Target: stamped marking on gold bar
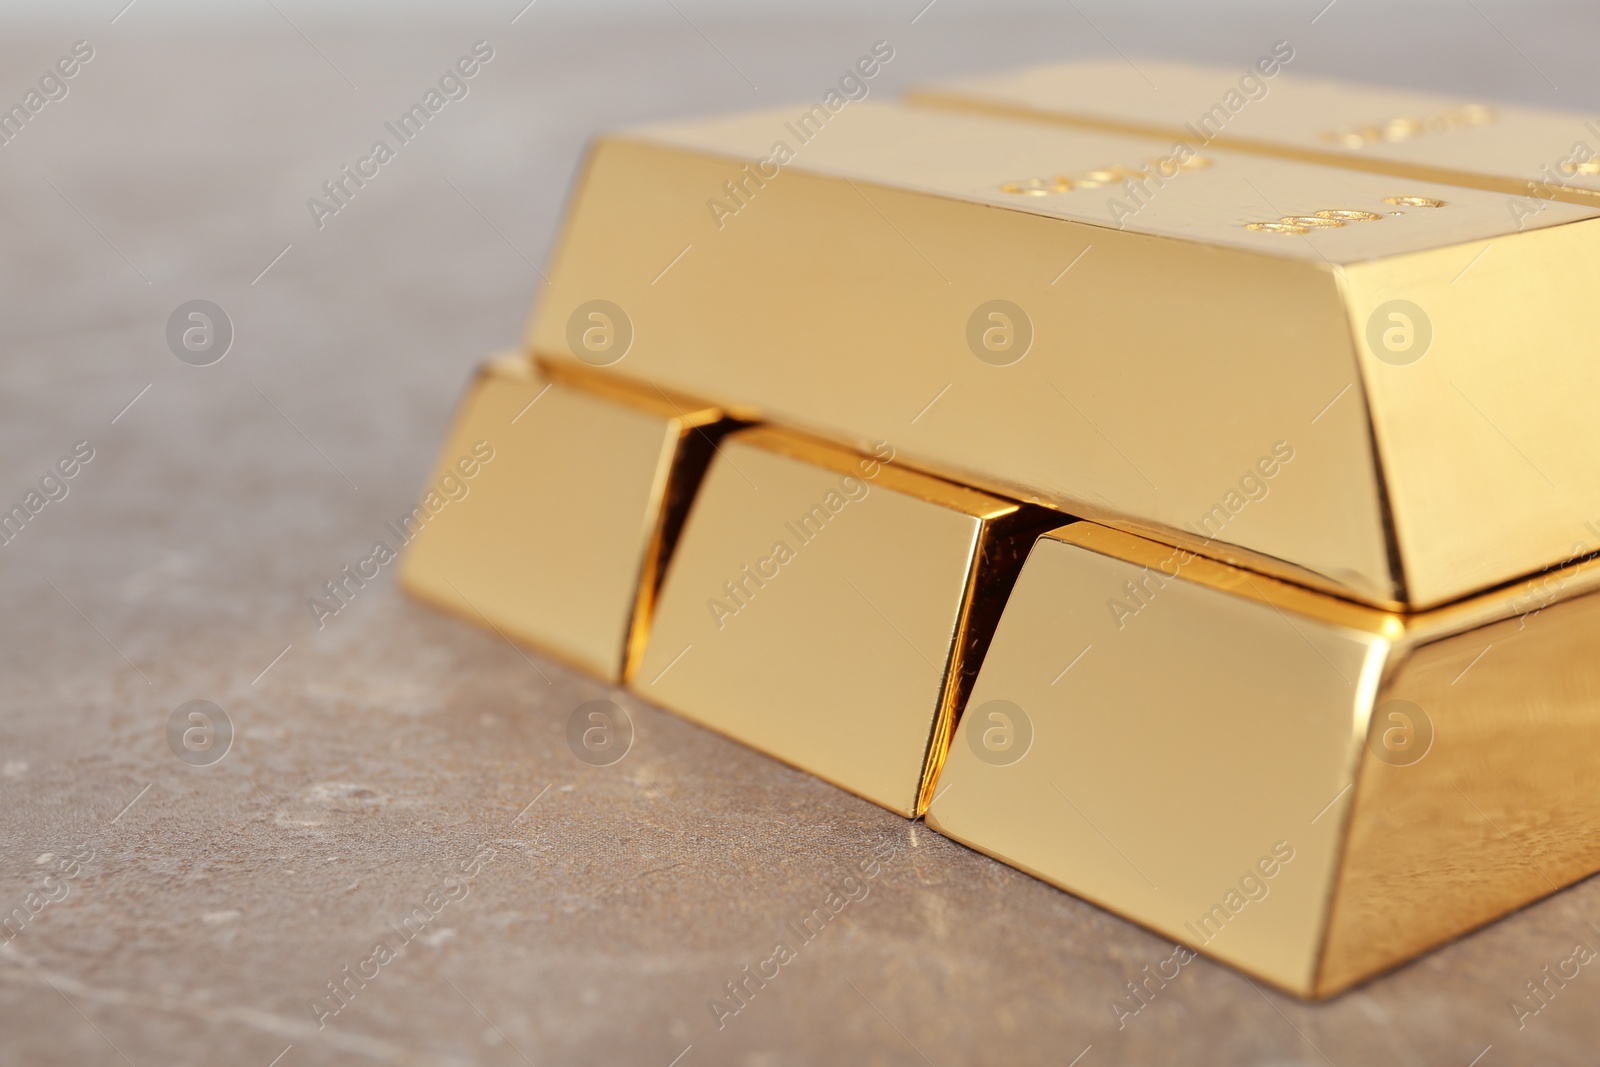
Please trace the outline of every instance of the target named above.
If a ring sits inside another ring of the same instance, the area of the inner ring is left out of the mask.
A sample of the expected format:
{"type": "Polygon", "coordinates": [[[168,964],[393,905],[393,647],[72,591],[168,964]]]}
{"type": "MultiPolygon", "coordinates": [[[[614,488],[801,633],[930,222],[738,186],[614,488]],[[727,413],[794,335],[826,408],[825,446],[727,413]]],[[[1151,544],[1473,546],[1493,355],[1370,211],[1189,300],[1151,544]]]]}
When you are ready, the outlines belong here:
{"type": "Polygon", "coordinates": [[[1381,142],[1401,142],[1425,135],[1440,134],[1494,122],[1497,116],[1492,109],[1482,105],[1468,104],[1460,108],[1423,118],[1400,116],[1374,124],[1347,125],[1319,132],[1317,139],[1347,148],[1362,148],[1381,142]]]}
{"type": "Polygon", "coordinates": [[[1325,209],[1312,213],[1319,218],[1343,221],[1378,221],[1382,219],[1382,215],[1367,211],[1344,209],[1325,209]]]}
{"type": "Polygon", "coordinates": [[[1448,202],[1440,199],[1414,196],[1396,196],[1384,198],[1384,202],[1393,205],[1426,208],[1440,208],[1448,206],[1448,202]]]}
{"type": "Polygon", "coordinates": [[[1152,178],[1169,179],[1181,172],[1205,169],[1213,165],[1213,159],[1180,145],[1170,156],[1147,158],[1139,167],[1116,165],[1062,174],[1047,178],[1035,177],[1004,183],[999,186],[1000,191],[1011,194],[1031,196],[1045,196],[1069,192],[1077,189],[1100,188],[1130,180],[1138,182],[1147,181],[1152,178]]]}
{"type": "MultiPolygon", "coordinates": [[[[1331,229],[1343,227],[1346,223],[1382,221],[1386,216],[1375,212],[1357,209],[1322,209],[1303,215],[1285,216],[1274,222],[1249,222],[1242,225],[1248,230],[1293,235],[1303,235],[1315,229],[1331,229]]],[[[1444,206],[1444,201],[1429,201],[1425,203],[1419,198],[1392,198],[1385,198],[1385,203],[1396,204],[1410,201],[1412,206],[1444,206]]]]}

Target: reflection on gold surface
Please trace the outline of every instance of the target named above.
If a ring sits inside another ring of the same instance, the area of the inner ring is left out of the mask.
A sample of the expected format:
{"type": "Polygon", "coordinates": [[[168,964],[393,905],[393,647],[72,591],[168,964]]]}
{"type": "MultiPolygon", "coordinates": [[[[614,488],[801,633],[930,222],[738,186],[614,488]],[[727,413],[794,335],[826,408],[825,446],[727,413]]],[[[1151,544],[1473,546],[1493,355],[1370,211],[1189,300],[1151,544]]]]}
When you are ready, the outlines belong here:
{"type": "Polygon", "coordinates": [[[1600,516],[1600,457],[1590,396],[1600,393],[1600,363],[1590,355],[1597,327],[1593,294],[1600,290],[1600,222],[1523,233],[1515,237],[1352,265],[1342,271],[1350,331],[1368,342],[1359,346],[1361,377],[1390,501],[1396,546],[1412,605],[1427,606],[1483,589],[1574,555],[1576,543],[1590,536],[1583,526],[1600,516]],[[1374,319],[1404,326],[1392,309],[1411,306],[1411,343],[1419,348],[1427,331],[1432,344],[1415,359],[1386,352],[1374,319]]]}
{"type": "MultiPolygon", "coordinates": [[[[1255,596],[1239,596],[1191,579],[1193,564],[1226,570],[1206,560],[1173,558],[1162,578],[1163,558],[1131,563],[1049,534],[1039,540],[1018,581],[953,742],[928,819],[931,827],[1191,946],[1298,993],[1313,987],[1328,891],[1339,861],[1339,819],[1317,817],[1351,777],[1359,755],[1368,701],[1386,650],[1381,613],[1342,604],[1343,618],[1288,617],[1294,598],[1316,596],[1254,575],[1255,596]],[[1014,703],[1031,722],[1032,747],[1013,763],[987,759],[978,734],[986,704],[997,699],[1014,703]]],[[[1138,542],[1126,535],[1081,524],[1101,548],[1138,542]]]]}
{"type": "Polygon", "coordinates": [[[1600,783],[1592,755],[1600,730],[1600,563],[1575,565],[1435,611],[1405,616],[1358,606],[1082,521],[1040,538],[1018,581],[952,744],[927,821],[941,832],[1302,996],[1332,994],[1589,874],[1600,868],[1600,823],[1583,801],[1600,783]],[[1022,723],[1030,742],[1022,756],[1000,761],[984,744],[992,706],[1022,723]]]}
{"type": "Polygon", "coordinates": [[[1595,872],[1600,866],[1600,827],[1591,801],[1600,787],[1600,596],[1591,594],[1541,611],[1451,636],[1397,658],[1377,698],[1377,708],[1402,699],[1419,707],[1433,736],[1431,748],[1416,762],[1378,758],[1384,747],[1370,745],[1360,769],[1316,992],[1329,993],[1381,971],[1595,872]]]}
{"type": "Polygon", "coordinates": [[[1094,520],[1378,607],[1430,608],[1567,558],[1578,523],[1600,513],[1600,462],[1594,450],[1560,447],[1586,434],[1584,397],[1600,387],[1600,367],[1582,356],[1600,324],[1597,208],[1548,202],[1530,219],[1513,219],[1502,194],[1207,148],[1204,168],[1130,171],[1172,147],[1170,141],[931,109],[862,104],[843,111],[774,178],[746,182],[737,213],[707,210],[741,171],[732,161],[764,155],[784,128],[781,112],[654,127],[599,143],[588,163],[528,344],[544,357],[574,361],[572,318],[599,298],[625,311],[633,329],[631,349],[603,372],[674,388],[860,449],[887,438],[906,464],[999,494],[1094,520]],[[1090,189],[1056,179],[1117,169],[1125,184],[1090,189]],[[1535,351],[1548,373],[1525,374],[1522,353],[1535,351]],[[1262,486],[1260,463],[1282,470],[1262,486]]]}
{"type": "Polygon", "coordinates": [[[441,452],[436,482],[478,441],[486,442],[495,455],[473,482],[470,494],[428,519],[401,560],[400,583],[409,593],[513,639],[537,646],[597,676],[618,681],[642,649],[661,553],[667,548],[722,424],[719,410],[650,391],[637,392],[606,380],[595,389],[576,386],[578,373],[558,381],[544,380],[524,357],[507,357],[488,365],[471,388],[441,452]]]}
{"type": "Polygon", "coordinates": [[[898,468],[886,442],[867,454],[850,453],[788,433],[762,428],[726,437],[706,477],[667,573],[645,657],[632,683],[641,695],[906,816],[923,810],[960,704],[984,647],[992,618],[1037,528],[1037,520],[1011,502],[898,468]]]}

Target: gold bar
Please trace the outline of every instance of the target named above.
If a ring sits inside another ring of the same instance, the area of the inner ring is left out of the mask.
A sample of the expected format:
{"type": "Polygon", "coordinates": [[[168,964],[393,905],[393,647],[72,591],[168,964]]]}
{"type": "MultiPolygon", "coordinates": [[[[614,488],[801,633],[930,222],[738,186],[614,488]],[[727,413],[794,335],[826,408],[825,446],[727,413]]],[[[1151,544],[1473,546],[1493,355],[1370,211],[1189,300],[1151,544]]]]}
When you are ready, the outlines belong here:
{"type": "Polygon", "coordinates": [[[895,466],[886,442],[868,456],[849,452],[789,432],[758,427],[725,437],[708,472],[668,570],[647,649],[632,686],[648,699],[908,817],[924,811],[958,710],[1027,547],[1047,519],[1014,503],[895,466]]]}
{"type": "Polygon", "coordinates": [[[1590,437],[1588,397],[1600,391],[1600,364],[1585,354],[1600,329],[1600,209],[1552,201],[1517,231],[1499,193],[1218,149],[1180,159],[1169,140],[945,111],[862,103],[830,117],[822,134],[802,141],[786,111],[651,128],[601,141],[590,156],[528,345],[542,356],[572,361],[588,308],[600,297],[628,323],[632,347],[604,373],[660,384],[860,449],[888,439],[908,464],[977,488],[1087,518],[1375,606],[1418,610],[1450,601],[1565,560],[1584,522],[1600,517],[1600,451],[1571,446],[1590,437]],[[1075,175],[1069,192],[1053,192],[1055,175],[1075,175]]]}
{"type": "Polygon", "coordinates": [[[1600,869],[1600,818],[1587,798],[1600,786],[1600,701],[1600,562],[1573,565],[1432,612],[1398,614],[1349,603],[1090,523],[1078,523],[1041,536],[1016,583],[953,741],[927,824],[945,834],[1293,993],[1318,997],[1335,993],[1600,869]]]}
{"type": "Polygon", "coordinates": [[[413,513],[415,532],[401,562],[399,582],[409,594],[513,639],[536,647],[610,682],[624,679],[641,655],[662,559],[667,555],[717,438],[730,426],[718,408],[568,367],[541,374],[525,356],[507,356],[486,364],[472,385],[444,445],[425,498],[413,513]]]}
{"type": "Polygon", "coordinates": [[[1503,194],[1512,222],[1537,214],[1545,201],[1600,205],[1600,125],[1580,113],[1522,107],[1388,87],[1356,85],[1292,73],[1293,48],[1281,41],[1251,65],[1227,69],[1140,59],[1137,70],[1120,59],[1038,67],[924,87],[908,97],[914,104],[1177,140],[1195,147],[1227,148],[1429,182],[1459,185],[1503,194]]]}

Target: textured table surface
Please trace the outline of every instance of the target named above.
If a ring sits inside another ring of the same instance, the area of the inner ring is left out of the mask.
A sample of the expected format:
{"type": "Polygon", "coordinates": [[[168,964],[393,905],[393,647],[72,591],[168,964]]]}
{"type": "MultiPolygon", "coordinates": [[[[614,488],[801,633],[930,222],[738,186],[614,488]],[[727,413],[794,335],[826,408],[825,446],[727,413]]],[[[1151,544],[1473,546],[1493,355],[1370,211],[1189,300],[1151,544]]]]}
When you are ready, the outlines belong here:
{"type": "Polygon", "coordinates": [[[821,783],[399,597],[387,572],[319,630],[305,602],[369,549],[418,492],[470,367],[518,337],[583,139],[598,126],[815,98],[880,37],[898,52],[876,92],[934,77],[1115,50],[1239,64],[1290,38],[1302,69],[1592,110],[1600,95],[1589,52],[1600,18],[1577,7],[1531,13],[1462,2],[1403,11],[1355,0],[1171,15],[1098,7],[1002,16],[953,0],[838,14],[729,16],[671,3],[603,17],[557,3],[486,5],[446,16],[331,13],[305,2],[210,14],[117,2],[0,33],[0,101],[8,105],[81,38],[95,56],[0,154],[0,504],[9,509],[79,440],[95,455],[0,554],[0,911],[27,919],[0,947],[0,1064],[44,1064],[750,1064],[1429,1064],[1593,1063],[1600,1032],[1600,976],[1585,969],[1520,1030],[1507,1001],[1581,941],[1600,947],[1600,882],[1583,883],[1325,1005],[1304,1005],[1198,960],[1119,1030],[1109,1004],[1135,974],[1172,951],[1160,938],[821,783]],[[458,99],[319,230],[304,204],[480,38],[496,52],[458,99]],[[579,702],[605,695],[631,709],[638,738],[620,764],[591,769],[567,750],[564,724],[579,702]],[[237,334],[221,363],[189,367],[167,350],[168,314],[197,297],[223,306],[237,334]],[[165,732],[173,709],[195,698],[216,702],[237,730],[226,758],[200,768],[175,759],[165,732]],[[797,943],[796,959],[722,1024],[707,1005],[782,940],[797,943]],[[865,894],[803,945],[789,928],[866,862],[865,894]],[[368,974],[337,1013],[312,1006],[347,969],[368,974]],[[372,946],[421,908],[403,949],[375,968],[372,946]]]}

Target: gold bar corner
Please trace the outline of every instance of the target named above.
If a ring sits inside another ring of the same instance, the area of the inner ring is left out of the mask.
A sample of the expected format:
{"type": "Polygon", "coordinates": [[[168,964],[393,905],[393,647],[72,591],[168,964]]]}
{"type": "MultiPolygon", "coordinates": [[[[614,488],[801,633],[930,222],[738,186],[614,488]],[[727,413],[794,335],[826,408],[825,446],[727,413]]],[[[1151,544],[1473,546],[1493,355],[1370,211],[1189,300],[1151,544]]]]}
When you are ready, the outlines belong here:
{"type": "Polygon", "coordinates": [[[1574,800],[1600,788],[1600,708],[1586,696],[1600,689],[1600,564],[1575,565],[1450,607],[1408,616],[1356,605],[1086,522],[1041,537],[1022,571],[954,740],[927,823],[936,830],[1300,996],[1330,996],[1600,869],[1600,813],[1574,800]]]}
{"type": "Polygon", "coordinates": [[[537,367],[525,356],[508,356],[486,364],[469,389],[447,438],[423,503],[414,512],[421,522],[402,558],[399,581],[405,592],[511,639],[536,647],[599,678],[623,681],[640,657],[663,558],[669,549],[717,437],[730,426],[719,408],[593,376],[587,369],[556,365],[537,367]],[[460,462],[476,448],[494,456],[469,483],[461,477],[460,462]],[[470,488],[454,502],[433,487],[459,483],[470,488]],[[448,503],[433,514],[427,503],[442,499],[448,503]]]}

